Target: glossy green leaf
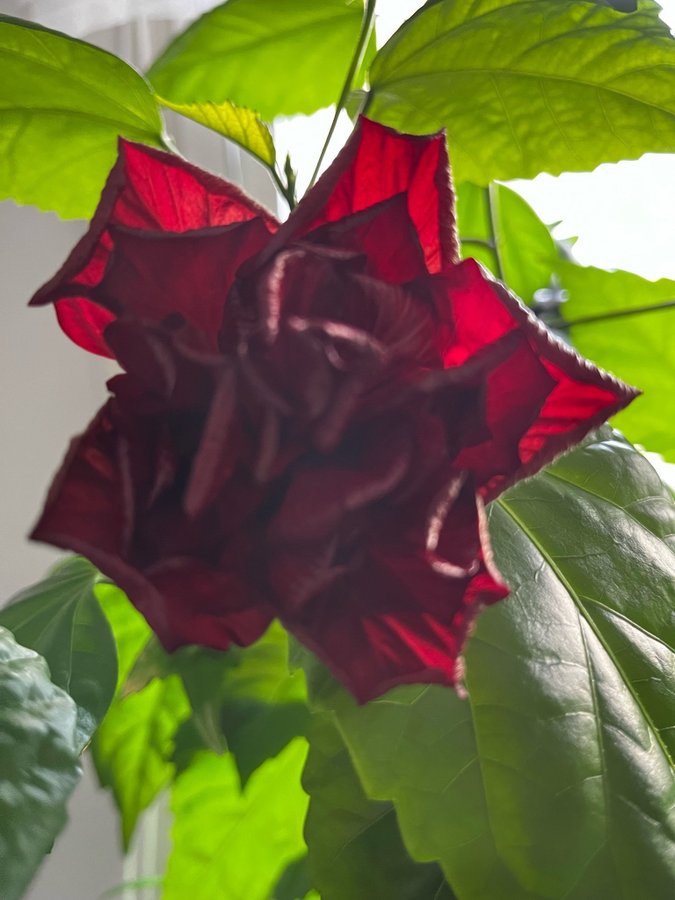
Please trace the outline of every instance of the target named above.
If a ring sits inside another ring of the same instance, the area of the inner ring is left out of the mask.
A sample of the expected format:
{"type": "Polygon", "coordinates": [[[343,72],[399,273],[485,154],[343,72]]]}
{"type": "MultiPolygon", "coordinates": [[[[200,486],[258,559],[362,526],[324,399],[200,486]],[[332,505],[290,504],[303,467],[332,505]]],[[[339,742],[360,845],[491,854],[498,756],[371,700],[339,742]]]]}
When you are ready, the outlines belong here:
{"type": "Polygon", "coordinates": [[[585,0],[443,0],[427,7],[405,24],[377,54],[370,71],[372,96],[367,115],[405,132],[428,133],[446,126],[455,178],[485,185],[492,180],[534,176],[541,171],[589,170],[606,161],[635,158],[648,151],[675,152],[675,94],[669,72],[675,64],[675,44],[654,3],[642,3],[636,12],[625,14],[585,0]]]}
{"type": "Polygon", "coordinates": [[[675,418],[665,413],[675,393],[675,307],[627,316],[612,317],[615,313],[636,310],[675,300],[675,281],[664,279],[653,282],[631,273],[580,266],[561,254],[559,246],[533,210],[517,193],[502,185],[492,185],[488,190],[465,182],[458,190],[458,219],[463,255],[476,257],[524,300],[531,304],[536,290],[546,288],[554,277],[569,296],[559,312],[569,322],[598,317],[597,321],[584,322],[564,332],[580,352],[626,381],[639,387],[645,393],[616,417],[615,423],[633,440],[675,462],[675,418]]]}
{"type": "Polygon", "coordinates": [[[178,103],[191,103],[231,101],[254,110],[270,121],[278,115],[313,112],[336,101],[343,85],[356,44],[363,16],[363,0],[230,0],[204,15],[173,41],[151,68],[149,77],[160,95],[178,103]]]}
{"type": "Polygon", "coordinates": [[[300,776],[306,753],[306,742],[299,738],[289,744],[276,758],[268,760],[252,775],[245,789],[240,790],[238,773],[232,756],[201,752],[175,782],[172,799],[174,822],[172,833],[173,850],[168,863],[163,896],[164,900],[242,900],[269,900],[273,888],[288,864],[304,852],[302,827],[307,805],[307,798],[300,784],[300,776]]]}
{"type": "Polygon", "coordinates": [[[675,874],[675,774],[672,763],[675,744],[675,507],[671,496],[642,456],[617,437],[589,442],[541,474],[516,486],[492,505],[491,528],[497,561],[513,591],[509,599],[482,613],[466,653],[467,701],[445,688],[425,687],[402,688],[363,708],[321,690],[322,704],[338,708],[338,722],[368,794],[394,802],[405,841],[415,859],[438,859],[461,900],[541,900],[597,900],[601,897],[670,898],[675,874]]]}
{"type": "Polygon", "coordinates": [[[123,843],[128,846],[139,816],[171,781],[175,772],[173,757],[175,736],[179,727],[189,716],[189,705],[179,678],[173,675],[166,679],[154,679],[143,690],[115,700],[92,741],[93,756],[101,786],[111,788],[120,813],[123,843]]]}
{"type": "Polygon", "coordinates": [[[119,134],[138,142],[159,146],[163,143],[162,119],[152,92],[142,76],[119,58],[89,44],[27,22],[0,16],[0,199],[8,198],[55,212],[66,218],[90,217],[116,155],[119,134]]]}
{"type": "Polygon", "coordinates": [[[4,900],[19,900],[45,855],[66,821],[66,803],[80,776],[77,707],[67,693],[51,682],[46,662],[33,651],[20,646],[6,629],[0,627],[0,897],[4,900]]]}
{"type": "Polygon", "coordinates": [[[274,166],[276,157],[273,139],[269,129],[252,110],[225,101],[218,103],[207,102],[195,103],[178,103],[158,98],[161,104],[185,117],[189,118],[210,129],[234,142],[270,167],[274,166]]]}
{"type": "Polygon", "coordinates": [[[332,717],[327,714],[317,714],[313,718],[309,736],[310,748],[303,776],[303,786],[311,798],[305,828],[305,837],[309,850],[308,860],[313,883],[327,900],[451,900],[453,896],[438,865],[433,863],[416,863],[411,859],[402,842],[394,809],[389,802],[368,799],[364,793],[343,739],[332,717]]]}
{"type": "Polygon", "coordinates": [[[179,651],[172,658],[173,667],[181,674],[192,706],[194,723],[205,745],[216,752],[232,751],[243,783],[267,759],[277,755],[293,737],[304,734],[308,716],[304,675],[300,670],[290,672],[288,662],[288,640],[284,629],[275,621],[259,641],[247,648],[232,647],[224,653],[196,647],[179,651]]]}
{"type": "Polygon", "coordinates": [[[0,613],[0,624],[12,631],[17,641],[42,655],[48,664],[52,680],[75,700],[78,710],[78,737],[81,748],[88,742],[112,701],[117,681],[117,656],[115,642],[109,625],[93,592],[99,573],[88,561],[80,557],[73,557],[58,564],[46,578],[16,595],[0,613]]]}

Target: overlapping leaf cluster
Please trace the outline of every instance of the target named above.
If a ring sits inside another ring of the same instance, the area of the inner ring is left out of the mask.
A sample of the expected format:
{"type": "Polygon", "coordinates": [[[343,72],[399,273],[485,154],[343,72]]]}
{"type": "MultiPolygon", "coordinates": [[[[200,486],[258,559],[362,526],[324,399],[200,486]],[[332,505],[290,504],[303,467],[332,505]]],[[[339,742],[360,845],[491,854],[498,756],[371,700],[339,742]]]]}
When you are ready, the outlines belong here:
{"type": "MultiPolygon", "coordinates": [[[[439,687],[401,689],[358,708],[308,654],[297,653],[304,672],[289,666],[286,634],[276,625],[253,647],[224,654],[187,650],[167,658],[125,597],[82,560],[70,560],[0,613],[0,623],[49,664],[0,635],[0,802],[12,798],[0,821],[1,895],[18,898],[63,822],[65,802],[77,778],[77,754],[89,740],[101,782],[113,790],[127,846],[144,810],[168,789],[174,814],[173,847],[163,882],[163,897],[280,899],[323,896],[326,900],[491,900],[596,900],[601,897],[665,900],[675,892],[675,822],[672,814],[675,711],[675,506],[671,493],[637,451],[608,429],[537,477],[515,487],[492,506],[490,524],[497,561],[514,595],[483,615],[466,653],[466,701],[439,687]],[[42,822],[38,841],[28,841],[28,823],[42,822]],[[18,743],[31,750],[17,766],[18,743]]],[[[675,461],[675,419],[667,413],[675,385],[675,283],[579,266],[520,197],[494,180],[586,169],[649,151],[675,152],[675,45],[652,0],[635,3],[576,0],[431,0],[376,53],[372,39],[355,83],[369,116],[404,131],[423,133],[446,127],[458,190],[459,225],[464,252],[479,259],[529,303],[543,290],[568,292],[568,303],[553,312],[549,322],[587,356],[646,392],[617,422],[629,438],[675,461]]],[[[347,0],[230,0],[199,19],[168,47],[145,78],[119,59],[80,41],[0,15],[0,195],[73,217],[90,215],[115,154],[117,135],[157,146],[170,145],[160,110],[168,108],[215,130],[259,158],[289,202],[293,202],[293,172],[279,166],[268,122],[280,115],[312,112],[335,101],[343,87],[364,18],[364,4],[347,0]]]]}

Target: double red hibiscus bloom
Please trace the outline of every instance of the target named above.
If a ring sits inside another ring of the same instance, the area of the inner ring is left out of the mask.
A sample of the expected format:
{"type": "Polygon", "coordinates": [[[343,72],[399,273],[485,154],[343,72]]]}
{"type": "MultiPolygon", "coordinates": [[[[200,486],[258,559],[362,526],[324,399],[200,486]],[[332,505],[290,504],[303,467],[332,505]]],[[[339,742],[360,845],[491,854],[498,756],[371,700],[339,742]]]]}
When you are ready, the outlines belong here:
{"type": "Polygon", "coordinates": [[[55,303],[62,329],[86,350],[115,358],[124,372],[109,381],[110,398],[83,435],[75,440],[51,489],[34,537],[83,554],[124,589],[169,650],[190,642],[220,648],[256,641],[274,616],[322,658],[361,702],[403,682],[457,682],[462,645],[478,609],[508,593],[491,563],[483,505],[515,481],[535,472],[628,402],[635,392],[593,367],[550,336],[520,303],[471,260],[460,262],[444,137],[405,137],[363,118],[336,162],[282,225],[234,187],[166,153],[124,142],[89,230],[56,276],[32,299],[35,304],[55,303]]]}

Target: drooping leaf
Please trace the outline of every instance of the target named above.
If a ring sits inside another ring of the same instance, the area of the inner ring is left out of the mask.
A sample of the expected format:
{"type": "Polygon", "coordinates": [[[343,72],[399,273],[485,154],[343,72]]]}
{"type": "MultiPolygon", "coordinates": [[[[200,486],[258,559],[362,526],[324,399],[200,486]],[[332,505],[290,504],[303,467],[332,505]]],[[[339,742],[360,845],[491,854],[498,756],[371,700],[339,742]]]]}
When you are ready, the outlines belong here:
{"type": "Polygon", "coordinates": [[[77,730],[77,707],[68,694],[50,681],[48,667],[38,654],[19,645],[8,631],[0,626],[0,896],[5,900],[19,900],[66,820],[66,803],[81,774],[77,730]]]}
{"type": "Polygon", "coordinates": [[[363,16],[363,0],[321,0],[229,0],[204,15],[174,40],[152,66],[149,77],[159,94],[177,103],[193,103],[230,101],[257,111],[268,121],[279,115],[313,112],[336,101],[344,82],[357,40],[363,16]]]}
{"type": "Polygon", "coordinates": [[[194,647],[180,651],[172,657],[173,668],[181,674],[192,706],[194,722],[206,746],[218,753],[228,749],[232,752],[243,783],[265,760],[278,754],[294,737],[304,734],[308,716],[304,675],[300,670],[290,672],[288,662],[288,641],[285,630],[275,622],[258,642],[246,648],[232,647],[224,653],[194,647]]]}
{"type": "Polygon", "coordinates": [[[253,111],[226,101],[218,103],[207,102],[195,103],[175,103],[169,100],[157,98],[162,105],[228,138],[259,159],[270,168],[274,166],[276,157],[273,139],[269,129],[253,111]]]}
{"type": "Polygon", "coordinates": [[[173,788],[172,807],[174,822],[172,833],[173,850],[169,859],[164,888],[163,900],[214,900],[269,900],[273,888],[287,865],[304,852],[302,827],[308,800],[299,782],[306,754],[306,741],[300,737],[290,743],[276,758],[266,761],[250,778],[245,789],[241,792],[236,767],[230,753],[221,756],[205,751],[197,756],[190,767],[179,776],[173,788]]]}
{"type": "Polygon", "coordinates": [[[484,185],[495,179],[528,178],[542,171],[589,170],[606,161],[635,158],[648,151],[669,152],[675,151],[675,95],[667,73],[675,64],[675,44],[654,3],[641,3],[636,12],[626,13],[583,0],[477,0],[467,4],[444,0],[426,7],[403,26],[378,53],[370,69],[371,97],[367,115],[405,132],[428,133],[446,126],[455,178],[484,185]]]}
{"type": "Polygon", "coordinates": [[[100,573],[87,561],[80,557],[73,557],[58,564],[46,578],[16,595],[0,613],[0,624],[12,631],[17,641],[34,650],[46,659],[53,683],[64,689],[76,702],[78,711],[78,737],[81,748],[88,742],[112,701],[117,681],[117,656],[115,642],[109,625],[94,594],[94,587],[100,573]]]}
{"type": "Polygon", "coordinates": [[[580,352],[626,381],[639,387],[645,394],[615,418],[615,422],[631,439],[675,462],[675,418],[666,412],[675,393],[675,307],[615,318],[602,318],[627,310],[636,310],[675,300],[675,281],[664,279],[653,282],[631,273],[582,266],[563,256],[548,229],[524,199],[504,185],[493,185],[487,190],[465,182],[458,191],[458,220],[464,254],[478,259],[530,304],[536,291],[548,287],[554,278],[568,295],[559,315],[569,322],[598,316],[598,321],[583,323],[564,332],[580,352]]]}
{"type": "Polygon", "coordinates": [[[55,211],[65,218],[88,217],[93,211],[106,178],[115,158],[119,135],[138,142],[159,146],[163,144],[163,128],[158,106],[147,83],[134,69],[117,57],[91,45],[30,23],[0,15],[0,199],[11,198],[23,204],[33,204],[42,209],[55,211]]]}
{"type": "Polygon", "coordinates": [[[674,773],[675,727],[675,507],[672,497],[643,457],[617,437],[591,442],[505,494],[492,508],[491,529],[497,562],[513,591],[510,598],[483,613],[466,652],[467,700],[436,686],[401,689],[365,707],[356,707],[345,694],[331,699],[324,688],[321,703],[338,708],[338,723],[369,795],[393,801],[408,849],[417,860],[438,859],[461,900],[498,896],[502,900],[596,900],[600,897],[670,897],[675,869],[674,773]]]}
{"type": "Polygon", "coordinates": [[[345,744],[331,715],[318,714],[313,717],[309,736],[310,748],[303,776],[303,786],[311,797],[305,827],[311,878],[322,896],[331,900],[450,900],[453,896],[438,865],[434,863],[417,863],[411,859],[402,842],[393,806],[388,802],[368,799],[364,793],[345,744]]]}
{"type": "Polygon", "coordinates": [[[189,705],[179,678],[173,675],[168,678],[152,680],[143,690],[115,700],[95,736],[92,744],[93,756],[101,786],[110,787],[120,814],[123,844],[128,847],[139,816],[171,781],[175,772],[173,757],[175,736],[179,726],[189,717],[189,705]]]}

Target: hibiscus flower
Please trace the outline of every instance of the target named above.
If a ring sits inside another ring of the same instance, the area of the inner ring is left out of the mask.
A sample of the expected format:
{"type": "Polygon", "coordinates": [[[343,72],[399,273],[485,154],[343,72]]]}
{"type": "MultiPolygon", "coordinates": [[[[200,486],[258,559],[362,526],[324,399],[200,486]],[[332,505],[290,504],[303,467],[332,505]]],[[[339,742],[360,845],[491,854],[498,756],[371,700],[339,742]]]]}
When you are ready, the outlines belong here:
{"type": "Polygon", "coordinates": [[[516,481],[531,475],[629,402],[637,394],[554,339],[520,302],[472,260],[460,261],[444,136],[407,137],[363,118],[339,157],[283,224],[231,185],[172,155],[124,141],[90,228],[56,276],[35,295],[33,304],[54,303],[62,330],[86,350],[115,358],[123,371],[109,382],[110,397],[83,435],[73,441],[32,537],[83,554],[125,590],[169,651],[188,643],[223,649],[255,641],[275,617],[327,664],[361,702],[404,682],[459,682],[462,646],[478,610],[508,594],[492,561],[483,505],[516,481]]]}

